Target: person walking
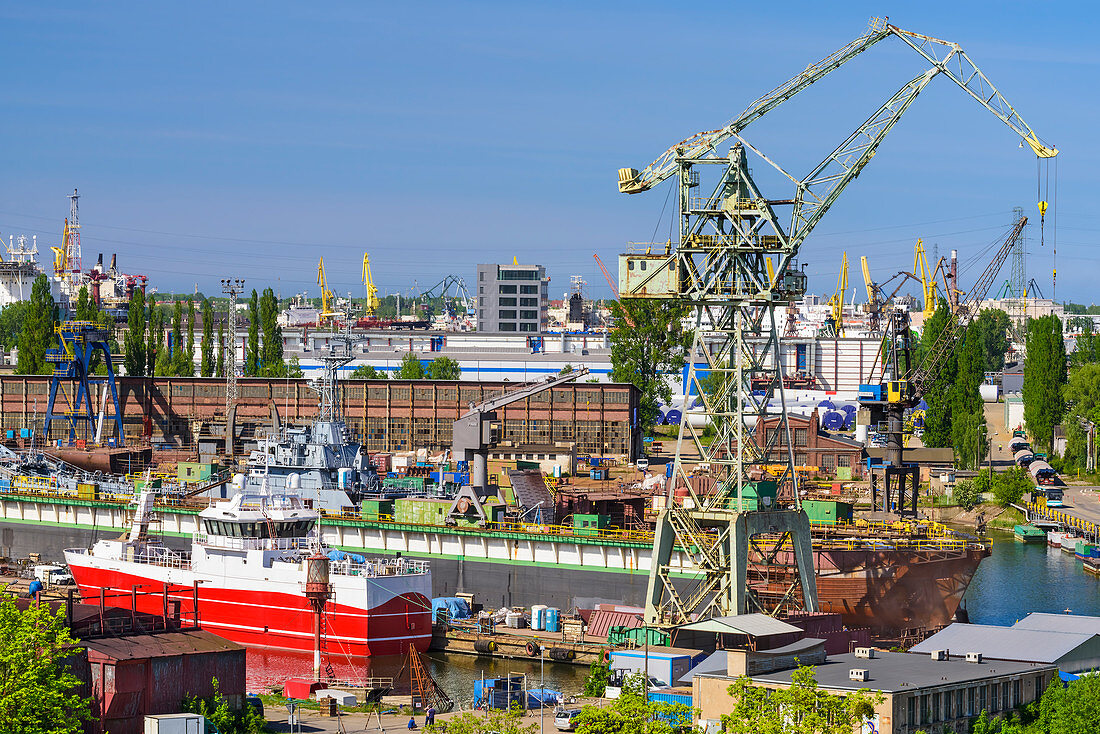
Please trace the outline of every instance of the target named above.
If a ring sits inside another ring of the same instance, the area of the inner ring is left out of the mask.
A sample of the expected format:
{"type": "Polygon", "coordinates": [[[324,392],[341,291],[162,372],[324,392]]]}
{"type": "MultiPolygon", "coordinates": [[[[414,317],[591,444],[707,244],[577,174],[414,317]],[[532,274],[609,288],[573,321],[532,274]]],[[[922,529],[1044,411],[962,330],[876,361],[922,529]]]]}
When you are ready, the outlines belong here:
{"type": "Polygon", "coordinates": [[[429,707],[426,712],[425,726],[430,726],[434,725],[435,721],[435,717],[436,711],[433,705],[429,707]]]}

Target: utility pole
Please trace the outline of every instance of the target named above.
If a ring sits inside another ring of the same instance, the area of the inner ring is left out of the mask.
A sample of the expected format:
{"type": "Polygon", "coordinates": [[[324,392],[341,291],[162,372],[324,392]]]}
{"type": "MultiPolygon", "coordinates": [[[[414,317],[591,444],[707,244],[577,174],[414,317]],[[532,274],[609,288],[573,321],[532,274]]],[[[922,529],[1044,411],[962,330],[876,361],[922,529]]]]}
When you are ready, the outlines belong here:
{"type": "Polygon", "coordinates": [[[236,370],[236,303],[238,295],[243,292],[244,279],[221,279],[222,292],[229,297],[227,321],[227,344],[223,345],[225,349],[226,389],[226,416],[228,421],[231,410],[238,398],[238,390],[236,370]]]}

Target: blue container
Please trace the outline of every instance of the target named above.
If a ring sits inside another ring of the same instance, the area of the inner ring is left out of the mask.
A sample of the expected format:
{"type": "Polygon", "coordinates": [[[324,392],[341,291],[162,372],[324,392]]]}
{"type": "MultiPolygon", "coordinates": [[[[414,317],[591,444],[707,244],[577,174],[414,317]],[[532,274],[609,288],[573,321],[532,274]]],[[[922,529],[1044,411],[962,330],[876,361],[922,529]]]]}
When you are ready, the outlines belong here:
{"type": "Polygon", "coordinates": [[[21,428],[20,431],[20,438],[31,438],[32,434],[31,429],[21,428]]]}
{"type": "Polygon", "coordinates": [[[560,610],[556,608],[549,608],[545,610],[545,631],[555,633],[560,632],[560,610]]]}
{"type": "Polygon", "coordinates": [[[6,435],[7,439],[14,439],[15,435],[15,434],[14,430],[10,429],[6,431],[6,435]]]}

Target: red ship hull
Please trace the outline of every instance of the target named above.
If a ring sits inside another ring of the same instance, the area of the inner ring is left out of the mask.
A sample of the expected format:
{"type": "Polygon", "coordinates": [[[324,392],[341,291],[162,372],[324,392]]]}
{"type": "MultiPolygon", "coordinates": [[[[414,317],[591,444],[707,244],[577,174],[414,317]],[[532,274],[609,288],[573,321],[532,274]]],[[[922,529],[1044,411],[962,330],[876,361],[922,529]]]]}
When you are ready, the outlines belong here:
{"type": "MultiPolygon", "coordinates": [[[[275,591],[230,588],[209,583],[199,583],[197,587],[175,584],[118,570],[70,562],[70,569],[82,596],[89,603],[99,603],[101,596],[107,606],[130,608],[134,606],[141,612],[163,614],[167,605],[179,602],[180,616],[186,620],[195,618],[195,601],[197,593],[198,621],[202,627],[247,647],[302,651],[313,651],[313,613],[304,596],[275,591]]],[[[323,652],[343,656],[397,655],[406,653],[410,644],[423,653],[431,641],[431,601],[422,593],[410,592],[393,596],[366,610],[330,601],[325,609],[323,652]]]]}

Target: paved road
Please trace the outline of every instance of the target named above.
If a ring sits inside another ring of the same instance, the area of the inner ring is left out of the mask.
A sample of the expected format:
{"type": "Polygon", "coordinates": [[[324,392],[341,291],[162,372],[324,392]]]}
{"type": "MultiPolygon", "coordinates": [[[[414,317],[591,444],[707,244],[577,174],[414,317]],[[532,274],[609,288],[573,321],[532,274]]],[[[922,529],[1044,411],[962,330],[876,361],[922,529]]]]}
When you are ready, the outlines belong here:
{"type": "Polygon", "coordinates": [[[1060,508],[1063,512],[1088,521],[1100,524],[1100,494],[1097,487],[1089,487],[1068,485],[1064,487],[1064,507],[1060,508]]]}

